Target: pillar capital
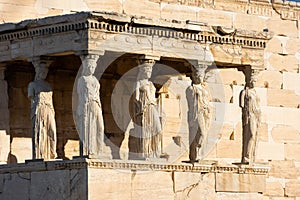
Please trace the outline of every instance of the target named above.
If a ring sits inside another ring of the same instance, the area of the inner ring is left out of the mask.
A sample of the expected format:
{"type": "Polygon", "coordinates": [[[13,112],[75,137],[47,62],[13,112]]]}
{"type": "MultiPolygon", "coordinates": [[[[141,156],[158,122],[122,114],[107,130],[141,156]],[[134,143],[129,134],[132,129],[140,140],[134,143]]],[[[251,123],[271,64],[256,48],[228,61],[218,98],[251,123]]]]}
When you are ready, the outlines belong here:
{"type": "Polygon", "coordinates": [[[145,56],[144,54],[144,59],[150,60],[149,59],[151,60],[158,61],[160,60],[160,56],[157,55],[147,54],[145,56]]]}
{"type": "Polygon", "coordinates": [[[79,56],[81,57],[80,58],[82,62],[87,59],[92,61],[97,62],[100,56],[97,54],[83,54],[79,56]]]}
{"type": "Polygon", "coordinates": [[[258,78],[259,73],[264,70],[262,68],[258,68],[254,66],[246,66],[242,68],[239,68],[238,70],[243,72],[245,76],[246,87],[249,86],[250,82],[256,82],[258,78]]]}
{"type": "Polygon", "coordinates": [[[156,55],[148,54],[143,54],[145,55],[141,55],[137,56],[138,63],[142,62],[143,61],[148,62],[150,60],[154,61],[155,64],[155,62],[160,60],[160,56],[156,55]]]}
{"type": "Polygon", "coordinates": [[[191,61],[190,62],[192,72],[192,76],[194,76],[196,74],[200,75],[203,79],[205,77],[205,73],[208,67],[208,65],[212,64],[204,61],[194,60],[193,60],[191,61]]]}
{"type": "Polygon", "coordinates": [[[32,57],[28,59],[29,62],[33,62],[32,63],[35,69],[40,68],[49,68],[49,67],[53,61],[53,58],[52,57],[44,56],[40,56],[36,57],[32,57]]]}
{"type": "Polygon", "coordinates": [[[198,70],[203,70],[205,71],[208,67],[208,66],[212,64],[213,63],[209,62],[198,60],[189,60],[189,62],[191,66],[192,70],[196,70],[200,71],[198,70]]]}
{"type": "Polygon", "coordinates": [[[81,57],[84,56],[92,55],[97,56],[99,57],[104,55],[105,54],[105,50],[92,51],[85,50],[81,51],[78,51],[74,54],[81,57]]]}
{"type": "Polygon", "coordinates": [[[250,74],[250,81],[255,80],[257,81],[259,73],[263,70],[261,69],[251,69],[250,74]]]}

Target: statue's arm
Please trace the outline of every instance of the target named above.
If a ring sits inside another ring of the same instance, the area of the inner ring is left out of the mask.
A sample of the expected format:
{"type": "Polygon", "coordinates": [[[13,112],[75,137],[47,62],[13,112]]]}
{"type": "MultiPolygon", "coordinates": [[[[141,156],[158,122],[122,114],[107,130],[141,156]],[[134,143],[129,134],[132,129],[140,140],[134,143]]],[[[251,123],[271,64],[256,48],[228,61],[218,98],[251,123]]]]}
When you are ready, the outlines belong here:
{"type": "Polygon", "coordinates": [[[149,99],[151,104],[157,105],[158,100],[157,99],[156,97],[155,99],[156,89],[153,83],[151,82],[150,92],[149,97],[150,95],[149,99]]]}
{"type": "Polygon", "coordinates": [[[258,95],[256,93],[256,102],[257,108],[256,113],[258,125],[259,127],[261,123],[261,114],[260,103],[260,99],[258,95]]]}
{"type": "Polygon", "coordinates": [[[242,90],[240,94],[239,101],[239,106],[242,108],[244,108],[245,104],[244,106],[245,102],[244,103],[245,95],[245,90],[242,90]]]}
{"type": "Polygon", "coordinates": [[[186,90],[186,97],[188,105],[188,120],[189,122],[195,120],[196,116],[195,115],[195,110],[197,105],[195,105],[194,92],[193,88],[191,87],[193,86],[189,86],[186,90]]]}
{"type": "Polygon", "coordinates": [[[210,103],[212,99],[212,95],[211,94],[208,86],[204,86],[203,88],[204,88],[206,94],[205,97],[206,106],[208,106],[206,108],[209,114],[210,112],[211,114],[211,108],[210,103]]]}
{"type": "Polygon", "coordinates": [[[32,99],[34,96],[34,89],[32,81],[30,84],[29,82],[28,89],[28,98],[32,99]]]}
{"type": "Polygon", "coordinates": [[[88,92],[83,79],[79,78],[77,86],[78,102],[77,115],[79,115],[79,116],[84,114],[85,112],[85,108],[88,101],[88,92]]]}

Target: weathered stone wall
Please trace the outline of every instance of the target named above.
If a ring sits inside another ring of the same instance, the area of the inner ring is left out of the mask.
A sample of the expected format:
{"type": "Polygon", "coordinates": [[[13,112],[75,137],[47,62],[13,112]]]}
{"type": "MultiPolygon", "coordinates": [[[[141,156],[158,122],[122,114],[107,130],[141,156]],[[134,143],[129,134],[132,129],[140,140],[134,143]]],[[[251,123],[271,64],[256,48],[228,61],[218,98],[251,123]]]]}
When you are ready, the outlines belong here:
{"type": "Polygon", "coordinates": [[[212,168],[205,170],[206,166],[186,164],[182,168],[175,165],[154,165],[150,163],[140,162],[131,163],[121,162],[99,162],[96,160],[85,160],[77,159],[72,161],[30,162],[29,163],[0,166],[0,199],[10,199],[19,200],[28,199],[32,200],[47,199],[78,199],[83,200],[87,199],[91,200],[122,199],[126,200],[153,199],[169,200],[198,199],[202,200],[213,199],[222,200],[226,198],[231,199],[250,199],[266,200],[262,194],[265,183],[265,173],[240,173],[234,172],[238,167],[227,167],[224,172],[221,167],[217,170],[212,168]],[[129,166],[137,167],[132,171],[129,166]],[[233,190],[235,193],[228,194],[227,192],[233,190]],[[231,184],[225,184],[230,180],[231,184]]]}
{"type": "Polygon", "coordinates": [[[17,200],[26,199],[74,199],[87,199],[87,171],[86,167],[82,166],[70,167],[70,164],[65,164],[63,169],[55,169],[55,163],[35,162],[37,163],[29,163],[25,164],[17,165],[16,164],[1,168],[0,181],[1,179],[0,190],[0,199],[13,199],[17,200]]]}
{"type": "MultiPolygon", "coordinates": [[[[267,1],[238,1],[228,0],[202,1],[148,0],[126,0],[96,1],[88,0],[66,1],[52,1],[42,0],[14,1],[14,2],[2,0],[0,4],[0,18],[2,22],[14,22],[30,18],[36,18],[82,10],[102,10],[133,15],[144,16],[150,18],[159,18],[170,20],[184,21],[189,20],[206,23],[209,25],[260,31],[264,29],[274,32],[274,36],[267,46],[264,53],[265,71],[260,71],[257,90],[261,99],[262,110],[263,114],[262,121],[262,126],[259,132],[258,152],[256,158],[257,162],[268,162],[271,168],[266,180],[266,188],[263,194],[243,194],[223,192],[213,193],[214,198],[225,199],[295,199],[300,198],[300,149],[300,84],[299,63],[300,59],[299,20],[298,3],[284,3],[277,1],[273,5],[267,1]]],[[[216,159],[220,162],[234,162],[239,161],[241,154],[241,113],[238,103],[238,96],[245,83],[244,75],[235,68],[215,70],[219,78],[208,80],[214,99],[213,105],[216,113],[216,122],[222,122],[220,132],[221,138],[210,153],[208,159],[216,159]],[[220,91],[224,92],[224,95],[220,95],[220,91]]],[[[199,197],[192,197],[191,193],[179,192],[176,196],[180,199],[184,199],[188,196],[193,200],[199,197]]],[[[178,117],[169,121],[166,126],[175,127],[171,125],[177,123],[178,117]]],[[[174,96],[166,102],[177,101],[174,96]]],[[[145,192],[148,188],[139,188],[138,191],[145,192]]],[[[165,184],[170,184],[169,175],[165,184]]],[[[169,112],[170,115],[178,116],[178,114],[169,112]]],[[[208,185],[214,183],[208,181],[208,185]]],[[[29,112],[24,111],[24,115],[29,112]]],[[[173,135],[169,133],[171,139],[173,135]]]]}

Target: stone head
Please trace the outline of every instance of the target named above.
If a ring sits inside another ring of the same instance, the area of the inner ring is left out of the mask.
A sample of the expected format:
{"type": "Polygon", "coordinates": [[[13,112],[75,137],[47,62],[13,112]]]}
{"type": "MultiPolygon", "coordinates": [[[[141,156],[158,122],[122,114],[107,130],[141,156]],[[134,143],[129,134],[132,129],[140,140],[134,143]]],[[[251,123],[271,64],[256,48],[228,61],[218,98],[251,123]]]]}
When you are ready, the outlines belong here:
{"type": "Polygon", "coordinates": [[[45,63],[40,63],[38,67],[37,65],[35,68],[36,75],[35,76],[35,80],[45,80],[47,76],[48,72],[47,64],[45,63]]]}
{"type": "Polygon", "coordinates": [[[148,79],[151,78],[153,65],[155,64],[155,61],[153,60],[146,60],[142,61],[138,68],[139,68],[137,79],[140,80],[148,79]]]}
{"type": "Polygon", "coordinates": [[[254,78],[252,78],[249,83],[249,88],[254,88],[256,85],[257,80],[254,78]]]}
{"type": "Polygon", "coordinates": [[[195,84],[200,84],[204,82],[204,78],[205,74],[204,70],[195,69],[194,71],[193,69],[191,80],[192,78],[192,83],[195,84]]]}
{"type": "Polygon", "coordinates": [[[83,71],[82,73],[84,76],[88,76],[93,75],[97,66],[97,59],[89,56],[87,56],[83,61],[83,71]]]}

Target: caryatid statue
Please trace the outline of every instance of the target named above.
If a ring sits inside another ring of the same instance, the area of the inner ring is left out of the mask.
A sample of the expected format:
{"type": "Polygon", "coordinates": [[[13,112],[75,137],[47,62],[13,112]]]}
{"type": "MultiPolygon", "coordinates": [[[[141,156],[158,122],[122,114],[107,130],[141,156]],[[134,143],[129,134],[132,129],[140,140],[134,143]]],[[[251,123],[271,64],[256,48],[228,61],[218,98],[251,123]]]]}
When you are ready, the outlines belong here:
{"type": "Polygon", "coordinates": [[[134,114],[133,119],[135,126],[135,136],[138,137],[137,152],[141,158],[159,158],[161,154],[161,147],[162,127],[159,115],[157,101],[155,97],[156,89],[153,83],[149,80],[151,77],[152,72],[152,68],[156,61],[149,59],[140,60],[140,64],[138,67],[137,83],[136,84],[134,96],[134,114]]]}
{"type": "Polygon", "coordinates": [[[81,56],[82,62],[82,73],[78,80],[77,84],[78,104],[76,115],[76,120],[80,138],[80,154],[83,156],[87,156],[90,158],[99,158],[103,152],[104,138],[104,124],[100,99],[100,84],[98,79],[94,75],[95,70],[97,66],[98,55],[87,55],[85,56],[81,56]]]}
{"type": "Polygon", "coordinates": [[[186,92],[186,96],[188,104],[188,114],[189,136],[189,142],[190,146],[189,151],[189,156],[190,162],[196,162],[199,160],[203,159],[205,147],[207,140],[208,130],[210,126],[211,114],[210,100],[211,100],[209,91],[208,91],[205,82],[204,84],[205,69],[208,67],[203,66],[199,66],[199,68],[192,68],[192,85],[187,88],[186,92]]]}
{"type": "Polygon", "coordinates": [[[32,135],[32,155],[33,159],[46,159],[44,160],[54,159],[56,156],[56,144],[57,140],[56,131],[55,114],[54,110],[52,97],[53,93],[50,84],[45,80],[47,76],[48,70],[48,63],[38,60],[33,62],[35,69],[35,78],[33,82],[29,83],[28,90],[28,96],[31,100],[31,113],[32,135]]]}
{"type": "Polygon", "coordinates": [[[257,140],[257,132],[261,122],[261,118],[260,101],[259,97],[256,92],[255,87],[256,80],[257,78],[255,70],[251,70],[250,80],[248,84],[246,84],[245,89],[241,91],[240,96],[240,106],[242,109],[243,141],[242,158],[241,162],[245,164],[253,163],[255,158],[255,152],[257,140]]]}

